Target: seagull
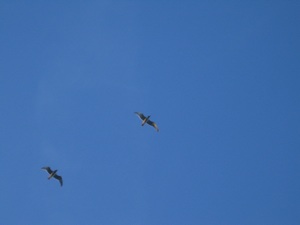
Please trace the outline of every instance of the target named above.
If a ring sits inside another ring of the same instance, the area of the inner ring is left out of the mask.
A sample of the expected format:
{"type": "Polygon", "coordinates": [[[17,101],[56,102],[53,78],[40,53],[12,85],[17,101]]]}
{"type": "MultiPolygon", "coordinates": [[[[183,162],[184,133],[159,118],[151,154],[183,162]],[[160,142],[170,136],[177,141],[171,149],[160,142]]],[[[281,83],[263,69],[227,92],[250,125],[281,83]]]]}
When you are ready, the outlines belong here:
{"type": "Polygon", "coordinates": [[[44,167],[40,168],[43,169],[47,171],[50,175],[49,175],[48,179],[51,179],[53,177],[59,181],[61,186],[63,186],[63,182],[62,177],[56,174],[58,170],[56,170],[52,171],[50,167],[44,167]]]}
{"type": "Polygon", "coordinates": [[[156,123],[152,121],[148,118],[150,118],[150,115],[146,117],[141,113],[139,112],[135,112],[135,115],[136,113],[141,120],[142,120],[142,124],[140,125],[144,126],[145,122],[146,123],[152,126],[156,129],[157,133],[159,130],[159,129],[156,123]]]}

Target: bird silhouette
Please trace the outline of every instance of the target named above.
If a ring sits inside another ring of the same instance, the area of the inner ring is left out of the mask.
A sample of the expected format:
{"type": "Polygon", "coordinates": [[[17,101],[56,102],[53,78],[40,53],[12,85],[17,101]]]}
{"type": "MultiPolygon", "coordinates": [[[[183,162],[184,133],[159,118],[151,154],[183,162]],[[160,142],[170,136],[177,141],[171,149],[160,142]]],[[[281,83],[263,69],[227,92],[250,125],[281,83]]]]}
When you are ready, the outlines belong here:
{"type": "Polygon", "coordinates": [[[140,119],[142,120],[142,124],[140,125],[144,126],[145,122],[146,123],[152,126],[156,129],[157,133],[159,130],[159,129],[156,123],[154,122],[149,119],[150,117],[150,115],[146,117],[146,116],[143,115],[143,113],[137,112],[134,113],[137,114],[140,119]]]}
{"type": "Polygon", "coordinates": [[[44,167],[40,168],[43,169],[47,171],[50,175],[49,175],[48,179],[51,179],[53,177],[59,181],[61,186],[63,186],[63,182],[62,177],[56,174],[58,170],[56,170],[52,171],[50,167],[44,167]]]}

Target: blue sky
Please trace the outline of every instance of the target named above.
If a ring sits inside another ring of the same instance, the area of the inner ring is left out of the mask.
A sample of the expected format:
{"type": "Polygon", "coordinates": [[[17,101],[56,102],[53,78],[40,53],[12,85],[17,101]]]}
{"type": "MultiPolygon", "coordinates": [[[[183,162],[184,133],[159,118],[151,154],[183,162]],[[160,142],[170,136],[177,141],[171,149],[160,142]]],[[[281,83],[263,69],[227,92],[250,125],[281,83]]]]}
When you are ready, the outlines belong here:
{"type": "Polygon", "coordinates": [[[0,1],[0,116],[0,176],[1,182],[0,203],[0,224],[11,225],[21,224],[44,225],[58,224],[67,225],[99,224],[108,225],[241,225],[295,225],[300,223],[299,141],[300,127],[299,79],[300,65],[300,25],[299,1],[126,1],[0,1]],[[41,170],[41,166],[52,166],[65,181],[62,189],[56,180],[47,180],[47,174],[41,170]],[[142,127],[135,110],[150,116],[160,127],[158,134],[150,125],[142,127]]]}

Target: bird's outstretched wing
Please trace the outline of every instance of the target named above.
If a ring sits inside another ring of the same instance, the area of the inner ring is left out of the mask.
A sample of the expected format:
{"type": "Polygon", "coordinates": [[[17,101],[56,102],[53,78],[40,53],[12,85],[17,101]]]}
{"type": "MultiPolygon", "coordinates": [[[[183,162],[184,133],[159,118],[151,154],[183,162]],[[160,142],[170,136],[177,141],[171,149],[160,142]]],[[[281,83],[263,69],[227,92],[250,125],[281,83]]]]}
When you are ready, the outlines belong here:
{"type": "Polygon", "coordinates": [[[50,175],[53,171],[49,168],[51,167],[43,167],[40,169],[42,169],[46,170],[50,175]]]}
{"type": "Polygon", "coordinates": [[[148,120],[147,123],[148,124],[152,126],[156,129],[157,133],[159,130],[159,129],[156,123],[150,120],[148,120]]]}
{"type": "Polygon", "coordinates": [[[146,118],[143,114],[139,112],[135,112],[135,114],[137,114],[141,120],[144,120],[146,118]]]}
{"type": "Polygon", "coordinates": [[[61,176],[55,174],[53,177],[58,180],[59,180],[61,186],[63,186],[63,180],[61,176]]]}

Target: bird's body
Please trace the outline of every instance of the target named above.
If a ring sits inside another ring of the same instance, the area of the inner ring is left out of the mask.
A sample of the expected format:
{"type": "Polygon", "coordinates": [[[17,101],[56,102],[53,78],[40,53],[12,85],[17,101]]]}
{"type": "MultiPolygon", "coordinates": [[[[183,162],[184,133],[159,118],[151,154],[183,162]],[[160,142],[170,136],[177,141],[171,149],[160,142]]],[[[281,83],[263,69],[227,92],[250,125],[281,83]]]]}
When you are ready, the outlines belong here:
{"type": "Polygon", "coordinates": [[[142,122],[141,126],[145,126],[143,125],[148,122],[150,116],[149,116],[145,118],[142,122]]]}
{"type": "Polygon", "coordinates": [[[144,126],[145,122],[146,123],[152,126],[156,129],[157,133],[159,130],[159,129],[156,123],[154,122],[149,119],[150,117],[150,115],[146,117],[146,116],[143,115],[143,113],[137,112],[134,113],[137,114],[140,119],[142,120],[142,124],[140,125],[144,126]]]}
{"type": "Polygon", "coordinates": [[[56,170],[52,171],[50,167],[42,167],[42,169],[46,170],[49,174],[48,180],[49,179],[51,179],[53,177],[59,181],[61,186],[63,186],[63,182],[62,177],[56,174],[58,170],[56,170]]]}
{"type": "Polygon", "coordinates": [[[48,178],[49,179],[50,179],[55,175],[56,175],[57,170],[56,170],[51,173],[50,174],[48,178]]]}

